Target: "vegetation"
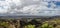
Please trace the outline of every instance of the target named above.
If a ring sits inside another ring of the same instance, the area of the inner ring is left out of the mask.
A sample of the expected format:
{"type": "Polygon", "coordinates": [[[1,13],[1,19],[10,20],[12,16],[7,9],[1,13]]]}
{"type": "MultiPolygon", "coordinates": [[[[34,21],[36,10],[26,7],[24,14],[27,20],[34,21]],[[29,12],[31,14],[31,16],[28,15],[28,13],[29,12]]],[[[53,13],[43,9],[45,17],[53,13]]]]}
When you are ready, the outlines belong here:
{"type": "Polygon", "coordinates": [[[3,19],[0,19],[0,28],[60,28],[60,17],[59,19],[57,18],[51,20],[47,20],[43,22],[42,21],[44,20],[38,19],[37,19],[26,21],[26,18],[25,21],[23,21],[19,19],[14,19],[10,18],[12,19],[5,19],[7,20],[3,19]]]}

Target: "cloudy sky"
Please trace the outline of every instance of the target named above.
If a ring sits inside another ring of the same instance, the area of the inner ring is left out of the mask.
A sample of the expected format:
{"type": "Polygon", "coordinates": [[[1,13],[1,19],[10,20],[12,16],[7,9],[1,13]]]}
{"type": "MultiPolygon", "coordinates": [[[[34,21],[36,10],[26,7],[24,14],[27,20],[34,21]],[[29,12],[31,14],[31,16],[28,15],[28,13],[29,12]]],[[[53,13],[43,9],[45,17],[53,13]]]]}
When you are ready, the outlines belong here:
{"type": "Polygon", "coordinates": [[[60,15],[60,1],[58,0],[53,1],[55,0],[48,0],[50,1],[46,0],[0,0],[0,16],[3,15],[3,16],[6,15],[18,15],[16,16],[21,15],[30,15],[43,16],[53,16],[60,15]]]}

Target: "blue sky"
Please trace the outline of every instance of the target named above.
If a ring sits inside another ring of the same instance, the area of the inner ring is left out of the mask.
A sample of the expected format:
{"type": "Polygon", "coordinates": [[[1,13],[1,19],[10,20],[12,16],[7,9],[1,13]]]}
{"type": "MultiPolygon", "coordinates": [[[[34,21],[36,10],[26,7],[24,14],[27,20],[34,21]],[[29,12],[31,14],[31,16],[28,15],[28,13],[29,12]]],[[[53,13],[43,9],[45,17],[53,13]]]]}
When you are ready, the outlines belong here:
{"type": "Polygon", "coordinates": [[[38,1],[34,0],[24,0],[26,1],[22,0],[11,0],[13,1],[9,0],[0,0],[0,15],[30,15],[43,16],[51,16],[60,15],[60,1],[49,1],[45,2],[47,1],[43,1],[37,0],[38,1]]]}

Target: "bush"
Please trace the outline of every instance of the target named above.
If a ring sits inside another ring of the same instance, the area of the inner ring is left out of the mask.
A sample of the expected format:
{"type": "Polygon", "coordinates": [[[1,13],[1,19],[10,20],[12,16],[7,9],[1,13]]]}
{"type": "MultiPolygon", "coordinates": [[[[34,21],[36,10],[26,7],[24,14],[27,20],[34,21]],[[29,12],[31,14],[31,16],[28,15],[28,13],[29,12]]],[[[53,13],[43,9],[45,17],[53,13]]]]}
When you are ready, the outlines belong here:
{"type": "Polygon", "coordinates": [[[26,28],[35,28],[35,25],[30,25],[30,24],[26,26],[23,27],[26,28]]]}
{"type": "Polygon", "coordinates": [[[53,26],[48,24],[49,23],[45,23],[40,27],[43,28],[53,28],[53,26]]]}

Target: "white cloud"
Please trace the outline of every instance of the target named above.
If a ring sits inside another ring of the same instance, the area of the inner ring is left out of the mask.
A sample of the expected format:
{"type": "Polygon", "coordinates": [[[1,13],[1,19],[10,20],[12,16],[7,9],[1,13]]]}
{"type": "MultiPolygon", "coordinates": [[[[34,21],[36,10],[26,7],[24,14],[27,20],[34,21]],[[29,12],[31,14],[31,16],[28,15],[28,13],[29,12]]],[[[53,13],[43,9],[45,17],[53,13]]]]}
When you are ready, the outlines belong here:
{"type": "Polygon", "coordinates": [[[11,1],[11,0],[7,0],[5,1],[6,3],[4,3],[2,2],[2,5],[0,5],[0,6],[6,5],[6,7],[4,7],[4,9],[2,9],[0,8],[0,13],[7,13],[8,12],[8,14],[12,14],[13,15],[13,14],[16,14],[17,15],[17,14],[20,15],[21,13],[23,13],[22,15],[24,14],[26,14],[26,15],[42,15],[42,16],[53,16],[53,15],[60,15],[60,13],[59,13],[60,11],[58,11],[60,8],[56,8],[56,5],[53,3],[52,2],[50,3],[51,4],[51,7],[49,8],[47,6],[48,6],[48,2],[40,1],[40,2],[38,2],[40,0],[36,1],[34,0],[34,1],[33,0],[30,0],[30,2],[28,2],[29,0],[28,1],[26,0],[26,2],[23,1],[23,0],[20,1],[20,0],[13,0],[11,1]],[[8,1],[8,3],[7,2],[8,1]],[[37,3],[39,3],[37,4],[37,3]],[[15,4],[17,4],[15,5],[15,4]],[[27,5],[25,6],[25,5],[27,5]],[[23,2],[22,1],[23,1],[23,2]],[[32,1],[32,2],[31,2],[32,1]],[[31,3],[30,2],[31,2],[31,3]],[[18,9],[19,8],[19,9],[18,9]],[[9,10],[8,10],[9,9],[9,10]],[[19,13],[19,14],[18,13],[19,13]]]}
{"type": "Polygon", "coordinates": [[[18,5],[21,5],[21,1],[19,0],[6,0],[4,1],[0,1],[0,13],[7,13],[10,8],[11,10],[11,6],[13,6],[16,7],[18,5]],[[13,4],[15,4],[17,5],[15,6],[13,4]]]}

